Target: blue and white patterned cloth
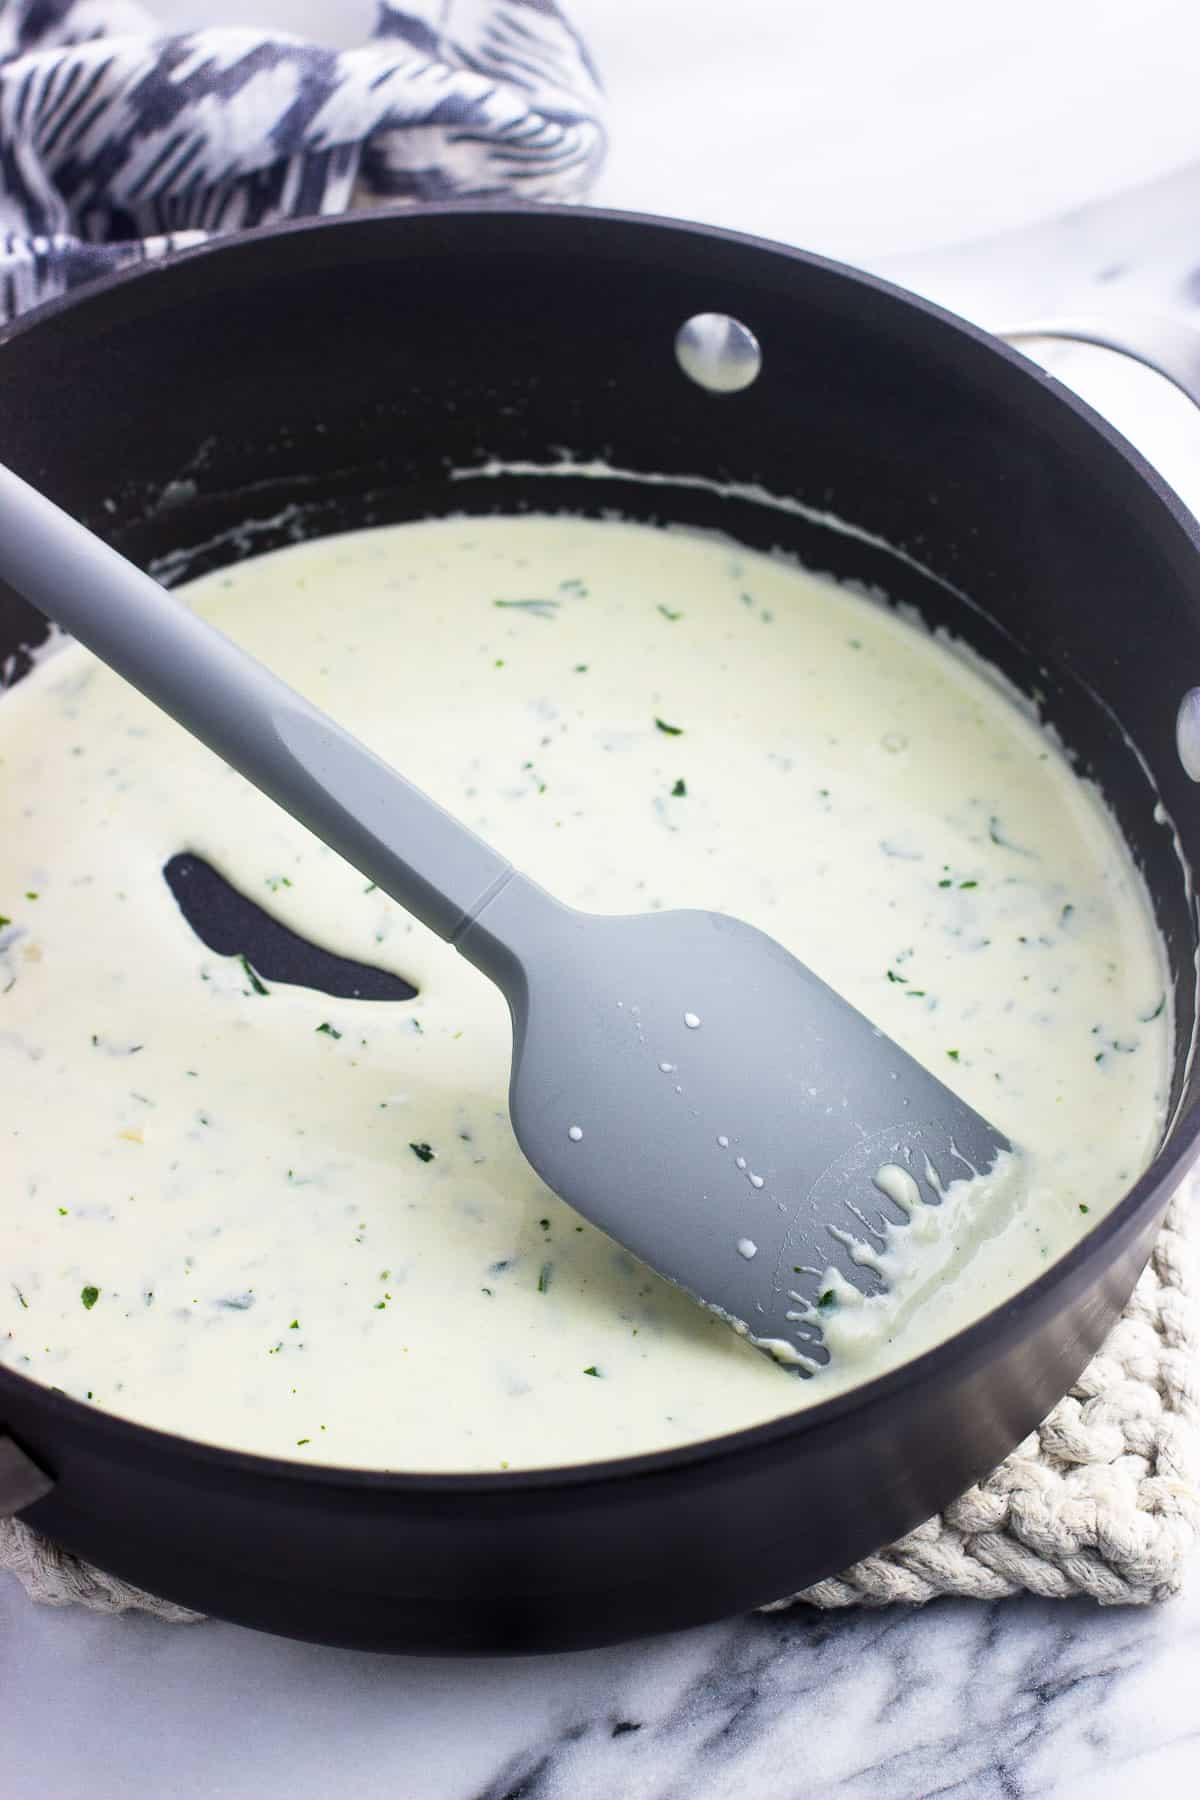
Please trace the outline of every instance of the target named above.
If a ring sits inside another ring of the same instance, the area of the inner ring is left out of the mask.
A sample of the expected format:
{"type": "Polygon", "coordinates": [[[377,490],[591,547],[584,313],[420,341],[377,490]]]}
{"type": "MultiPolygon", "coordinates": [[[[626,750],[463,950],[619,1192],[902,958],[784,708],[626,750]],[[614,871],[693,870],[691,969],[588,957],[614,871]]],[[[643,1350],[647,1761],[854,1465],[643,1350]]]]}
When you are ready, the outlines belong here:
{"type": "Polygon", "coordinates": [[[382,0],[372,41],[340,54],[280,33],[231,26],[164,38],[149,9],[130,0],[0,0],[0,323],[91,278],[220,233],[382,200],[403,203],[510,194],[526,199],[570,200],[582,197],[604,154],[601,93],[586,49],[553,0],[382,0]]]}

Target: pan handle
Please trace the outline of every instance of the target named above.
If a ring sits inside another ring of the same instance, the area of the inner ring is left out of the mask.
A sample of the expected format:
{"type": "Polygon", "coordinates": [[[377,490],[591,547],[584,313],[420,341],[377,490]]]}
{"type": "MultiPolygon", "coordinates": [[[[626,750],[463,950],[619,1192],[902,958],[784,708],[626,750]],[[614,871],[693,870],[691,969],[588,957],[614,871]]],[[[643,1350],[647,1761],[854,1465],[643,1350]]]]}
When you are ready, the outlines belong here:
{"type": "MultiPolygon", "coordinates": [[[[1178,318],[1150,313],[1118,313],[1112,316],[1070,317],[1023,325],[996,334],[1015,345],[1030,339],[1052,338],[1092,344],[1121,353],[1147,366],[1169,380],[1195,404],[1200,407],[1200,330],[1178,318]]],[[[1192,780],[1200,783],[1200,686],[1185,692],[1177,711],[1176,732],[1178,752],[1185,771],[1192,780]]]]}
{"type": "Polygon", "coordinates": [[[0,1519],[13,1517],[51,1492],[55,1484],[51,1478],[9,1437],[0,1432],[0,1519]]]}
{"type": "Polygon", "coordinates": [[[1156,371],[1178,388],[1200,408],[1200,329],[1172,315],[1135,312],[1118,312],[1111,315],[1076,315],[1023,324],[998,331],[997,335],[1015,346],[1032,339],[1055,338],[1090,344],[1109,349],[1129,357],[1156,371]]]}

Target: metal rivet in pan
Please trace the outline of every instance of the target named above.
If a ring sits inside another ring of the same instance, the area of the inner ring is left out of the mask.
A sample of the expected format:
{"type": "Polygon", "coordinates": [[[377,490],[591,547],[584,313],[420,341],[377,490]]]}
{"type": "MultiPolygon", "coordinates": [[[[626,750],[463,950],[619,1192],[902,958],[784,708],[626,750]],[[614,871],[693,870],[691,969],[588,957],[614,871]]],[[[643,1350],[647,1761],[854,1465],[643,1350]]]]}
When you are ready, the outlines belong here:
{"type": "Polygon", "coordinates": [[[1179,706],[1176,722],[1176,737],[1178,753],[1185,772],[1194,781],[1200,782],[1200,688],[1193,688],[1186,693],[1179,706]]]}
{"type": "Polygon", "coordinates": [[[712,393],[725,394],[739,392],[750,386],[759,375],[762,364],[762,350],[752,331],[739,320],[720,313],[705,313],[692,316],[680,326],[675,339],[676,359],[683,373],[698,385],[712,393]]]}

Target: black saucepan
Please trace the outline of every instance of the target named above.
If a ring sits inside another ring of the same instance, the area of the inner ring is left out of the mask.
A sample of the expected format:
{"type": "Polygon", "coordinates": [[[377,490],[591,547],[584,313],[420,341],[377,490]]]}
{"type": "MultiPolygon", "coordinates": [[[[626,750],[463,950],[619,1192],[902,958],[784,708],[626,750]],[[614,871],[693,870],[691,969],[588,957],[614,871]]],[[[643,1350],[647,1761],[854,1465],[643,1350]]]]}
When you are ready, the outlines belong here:
{"type": "MultiPolygon", "coordinates": [[[[120,1421],[0,1368],[0,1502],[65,1546],[160,1595],[250,1625],[332,1643],[439,1652],[559,1650],[683,1626],[767,1601],[831,1573],[929,1516],[1000,1460],[1065,1393],[1120,1312],[1200,1130],[1200,1076],[1187,1055],[1196,1016],[1194,904],[1171,832],[1154,817],[1159,800],[1175,820],[1184,856],[1200,861],[1200,810],[1176,749],[1175,708],[1200,674],[1200,537],[1174,498],[1129,446],[1055,383],[994,339],[879,281],[801,254],[713,230],[601,213],[481,207],[363,215],[252,234],[102,284],[11,329],[0,347],[0,457],[135,558],[191,574],[294,537],[452,511],[602,510],[709,527],[875,588],[961,635],[1030,694],[1105,791],[1144,870],[1173,966],[1177,1023],[1173,1129],[1150,1170],[1074,1252],[972,1328],[900,1370],[789,1419],[684,1449],[577,1468],[455,1477],[326,1470],[228,1452],[120,1421]],[[762,374],[741,392],[716,395],[682,373],[672,346],[683,321],[712,312],[744,322],[762,344],[762,374]],[[571,474],[570,461],[597,459],[620,472],[707,478],[690,484],[571,474]],[[790,510],[761,503],[756,490],[802,503],[790,510]],[[556,465],[550,476],[503,464],[556,465]]],[[[0,594],[0,660],[43,635],[11,595],[0,594]]]]}

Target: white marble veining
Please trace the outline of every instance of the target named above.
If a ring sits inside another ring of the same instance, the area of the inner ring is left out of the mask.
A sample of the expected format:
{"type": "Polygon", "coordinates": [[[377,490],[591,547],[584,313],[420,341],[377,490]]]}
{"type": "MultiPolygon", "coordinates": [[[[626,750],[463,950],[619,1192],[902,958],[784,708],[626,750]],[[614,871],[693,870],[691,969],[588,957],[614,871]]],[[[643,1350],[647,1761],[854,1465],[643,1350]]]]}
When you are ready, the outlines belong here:
{"type": "Polygon", "coordinates": [[[540,1660],[440,1662],[319,1649],[216,1625],[185,1627],[29,1609],[14,1582],[0,1585],[0,1791],[7,1800],[195,1800],[201,1796],[363,1800],[709,1800],[836,1795],[842,1800],[1033,1800],[1128,1800],[1131,1791],[1186,1800],[1200,1775],[1200,1586],[1162,1610],[1099,1612],[1089,1603],[1026,1599],[987,1604],[944,1600],[916,1613],[898,1609],[855,1615],[782,1614],[742,1619],[648,1643],[540,1660]]]}
{"type": "MultiPolygon", "coordinates": [[[[923,1611],[831,1616],[797,1613],[738,1620],[648,1643],[537,1661],[435,1662],[316,1649],[215,1624],[186,1628],[30,1608],[14,1579],[0,1576],[0,1795],[5,1800],[327,1799],[394,1794],[409,1800],[715,1800],[833,1794],[855,1800],[1125,1799],[1133,1791],[1184,1800],[1200,1781],[1200,1573],[1180,1599],[1158,1610],[1105,1612],[1079,1602],[940,1602],[923,1611]]],[[[1009,0],[1003,9],[964,8],[945,0],[819,8],[772,0],[683,8],[663,0],[574,0],[613,94],[614,155],[599,200],[737,225],[866,263],[993,327],[1035,314],[1128,303],[1200,309],[1200,11],[1182,0],[1009,0]]],[[[1195,510],[1200,510],[1200,417],[1164,383],[1101,352],[1057,348],[1046,359],[1143,449],[1195,510]]],[[[254,16],[345,43],[361,32],[370,0],[157,0],[167,24],[254,16]]]]}

